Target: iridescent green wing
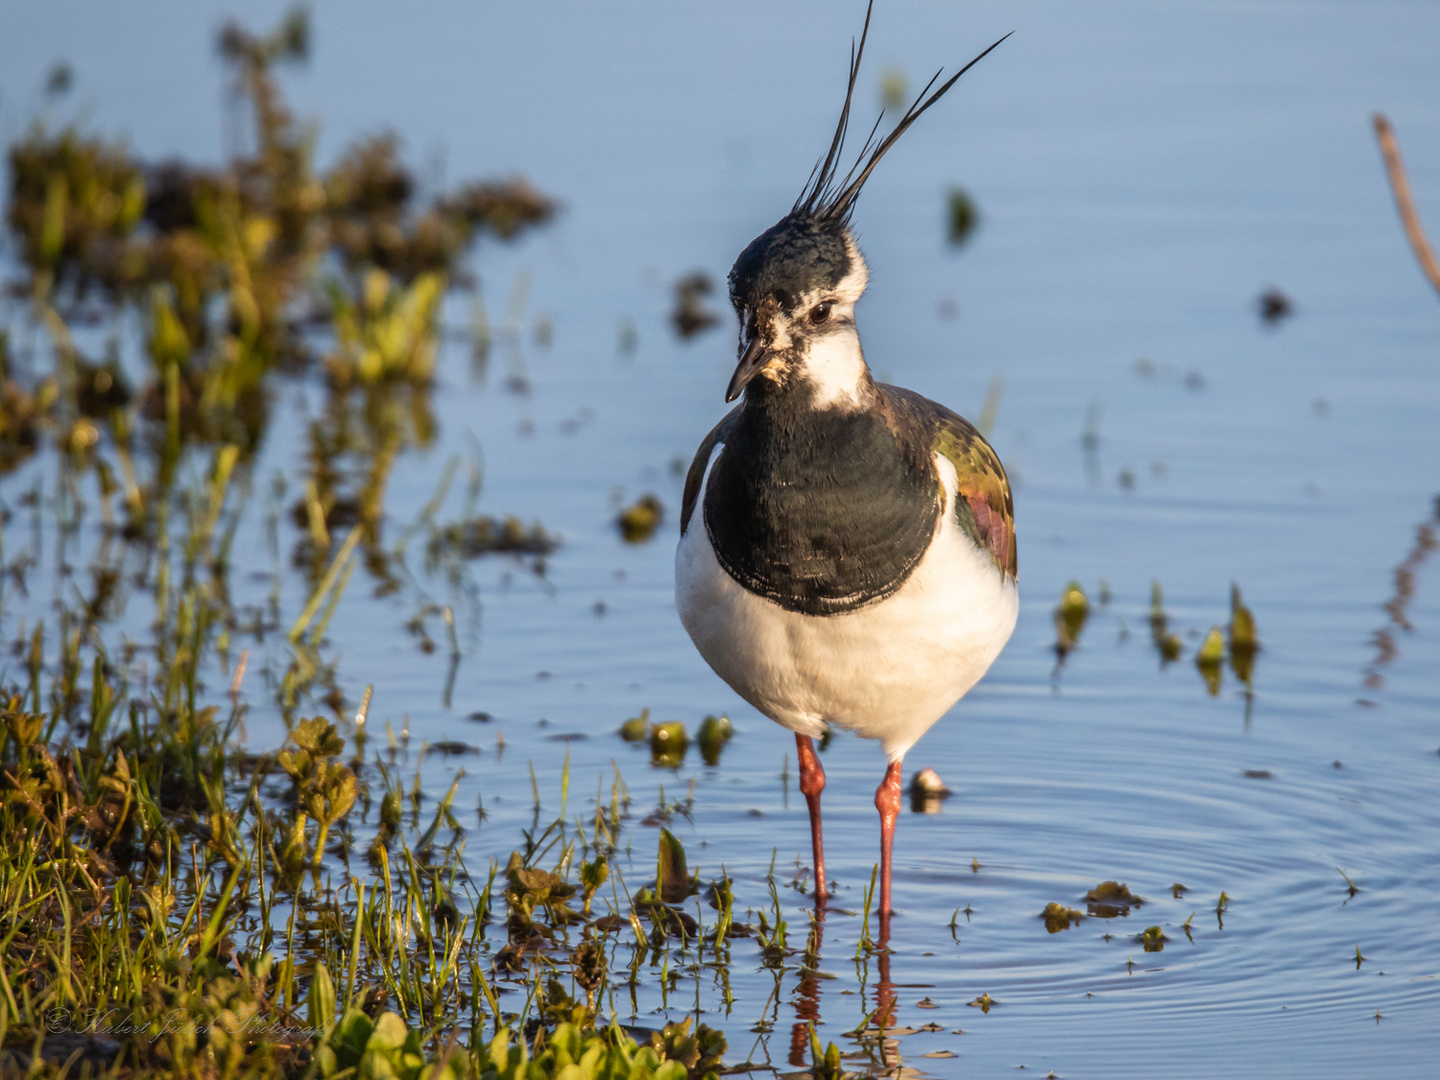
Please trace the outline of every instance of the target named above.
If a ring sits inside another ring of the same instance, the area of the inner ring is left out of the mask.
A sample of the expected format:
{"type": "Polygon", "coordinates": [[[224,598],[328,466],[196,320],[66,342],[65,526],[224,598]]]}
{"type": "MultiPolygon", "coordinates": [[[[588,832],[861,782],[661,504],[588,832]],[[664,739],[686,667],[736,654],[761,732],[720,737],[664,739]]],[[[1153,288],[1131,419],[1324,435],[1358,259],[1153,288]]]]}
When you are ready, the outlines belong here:
{"type": "Polygon", "coordinates": [[[1018,567],[1012,494],[1006,473],[997,455],[981,434],[968,421],[937,403],[906,390],[885,386],[884,391],[897,415],[905,418],[902,422],[918,431],[932,453],[939,453],[955,466],[958,489],[954,510],[960,527],[978,548],[986,553],[1006,580],[1016,580],[1018,567]]]}
{"type": "Polygon", "coordinates": [[[680,523],[682,537],[686,532],[697,501],[708,463],[716,445],[724,441],[725,435],[739,407],[739,405],[720,421],[703,440],[688,470],[683,491],[681,517],[680,523]]]}

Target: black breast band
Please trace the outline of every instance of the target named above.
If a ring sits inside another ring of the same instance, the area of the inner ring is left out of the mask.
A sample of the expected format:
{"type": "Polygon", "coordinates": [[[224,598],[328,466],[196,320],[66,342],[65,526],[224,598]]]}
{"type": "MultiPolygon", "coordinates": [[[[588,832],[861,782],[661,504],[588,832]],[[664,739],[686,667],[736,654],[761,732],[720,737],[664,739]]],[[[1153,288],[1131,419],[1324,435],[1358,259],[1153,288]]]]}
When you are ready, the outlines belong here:
{"type": "Polygon", "coordinates": [[[900,588],[928,550],[943,505],[933,464],[920,446],[910,446],[894,432],[877,409],[849,412],[801,407],[747,390],[747,401],[735,417],[706,484],[702,519],[720,565],[741,585],[791,611],[820,616],[852,611],[888,596],[900,588]]]}

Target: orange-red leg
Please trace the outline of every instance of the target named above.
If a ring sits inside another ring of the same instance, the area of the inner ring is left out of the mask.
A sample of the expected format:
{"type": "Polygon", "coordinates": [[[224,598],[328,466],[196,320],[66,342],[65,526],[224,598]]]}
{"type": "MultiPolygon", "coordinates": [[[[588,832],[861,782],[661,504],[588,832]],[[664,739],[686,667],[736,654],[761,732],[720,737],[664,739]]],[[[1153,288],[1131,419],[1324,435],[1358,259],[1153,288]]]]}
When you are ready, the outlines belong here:
{"type": "Polygon", "coordinates": [[[797,753],[799,765],[800,789],[807,801],[812,835],[813,865],[816,884],[816,901],[823,901],[828,894],[824,863],[821,821],[820,797],[825,785],[825,774],[816,754],[811,737],[796,734],[797,753]]]}
{"type": "Polygon", "coordinates": [[[884,778],[876,791],[875,804],[881,818],[881,852],[879,912],[883,919],[891,914],[891,859],[895,824],[901,807],[902,763],[897,761],[889,764],[884,778]]]}

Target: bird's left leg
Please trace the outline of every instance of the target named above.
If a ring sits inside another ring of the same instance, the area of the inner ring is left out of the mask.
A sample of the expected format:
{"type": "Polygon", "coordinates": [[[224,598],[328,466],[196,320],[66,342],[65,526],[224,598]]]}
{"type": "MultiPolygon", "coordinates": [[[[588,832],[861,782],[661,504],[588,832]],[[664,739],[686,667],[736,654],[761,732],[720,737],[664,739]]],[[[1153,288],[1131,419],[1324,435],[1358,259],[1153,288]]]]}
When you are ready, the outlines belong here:
{"type": "Polygon", "coordinates": [[[887,919],[891,912],[891,858],[895,825],[901,806],[902,762],[894,761],[889,764],[885,776],[876,792],[875,802],[881,821],[880,914],[882,919],[887,919]]]}
{"type": "Polygon", "coordinates": [[[800,778],[800,790],[807,800],[812,836],[812,844],[817,901],[823,901],[828,894],[824,863],[821,823],[820,796],[825,786],[825,774],[816,754],[811,737],[796,733],[796,739],[800,778]]]}

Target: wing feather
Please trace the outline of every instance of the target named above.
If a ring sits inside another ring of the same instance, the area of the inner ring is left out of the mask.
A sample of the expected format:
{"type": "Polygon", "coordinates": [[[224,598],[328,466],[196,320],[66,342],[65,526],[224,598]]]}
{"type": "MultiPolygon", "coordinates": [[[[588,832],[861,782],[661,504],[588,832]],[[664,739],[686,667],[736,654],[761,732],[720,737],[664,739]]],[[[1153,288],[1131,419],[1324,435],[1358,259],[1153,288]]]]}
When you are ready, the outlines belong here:
{"type": "Polygon", "coordinates": [[[685,533],[695,508],[707,466],[717,443],[723,442],[740,405],[728,413],[709,433],[702,442],[687,472],[683,490],[680,526],[682,537],[685,533]]]}
{"type": "Polygon", "coordinates": [[[956,523],[981,550],[985,552],[1007,580],[1015,580],[1019,574],[1011,489],[1003,466],[991,446],[972,424],[947,408],[910,391],[888,385],[880,387],[901,425],[920,432],[930,453],[938,453],[951,462],[957,473],[956,523]]]}

